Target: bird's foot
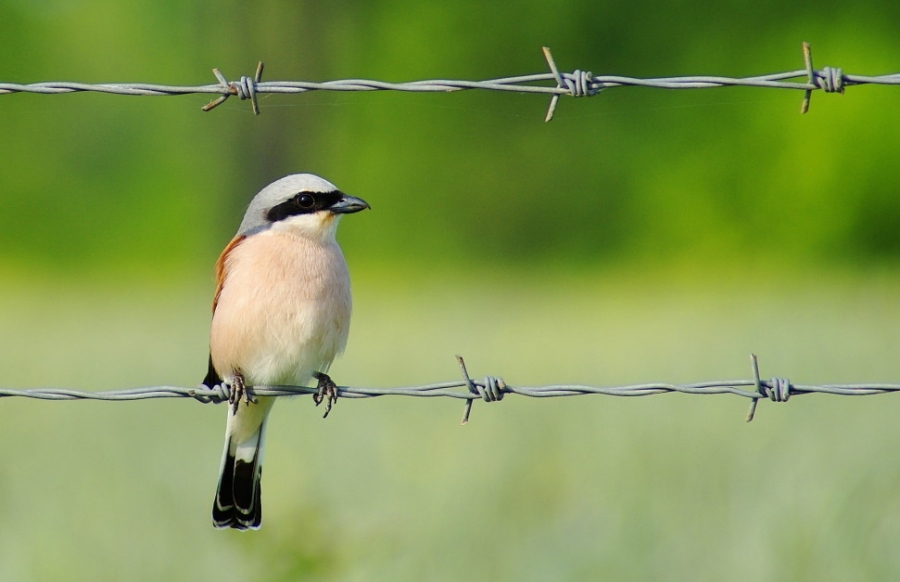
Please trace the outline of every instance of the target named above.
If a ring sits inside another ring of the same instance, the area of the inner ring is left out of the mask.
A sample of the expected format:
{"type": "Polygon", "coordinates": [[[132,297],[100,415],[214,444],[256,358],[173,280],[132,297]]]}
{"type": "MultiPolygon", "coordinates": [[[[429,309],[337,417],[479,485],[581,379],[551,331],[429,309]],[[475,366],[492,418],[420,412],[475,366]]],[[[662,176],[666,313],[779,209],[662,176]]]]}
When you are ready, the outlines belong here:
{"type": "Polygon", "coordinates": [[[234,379],[231,384],[229,403],[232,407],[233,413],[237,412],[241,399],[247,404],[258,402],[253,393],[252,387],[246,385],[242,374],[238,372],[234,374],[234,379]]]}
{"type": "Polygon", "coordinates": [[[333,404],[337,402],[338,396],[338,391],[337,386],[328,375],[320,372],[316,372],[312,376],[318,380],[317,391],[312,397],[317,407],[324,401],[326,402],[326,409],[323,418],[327,418],[332,408],[333,404]]]}

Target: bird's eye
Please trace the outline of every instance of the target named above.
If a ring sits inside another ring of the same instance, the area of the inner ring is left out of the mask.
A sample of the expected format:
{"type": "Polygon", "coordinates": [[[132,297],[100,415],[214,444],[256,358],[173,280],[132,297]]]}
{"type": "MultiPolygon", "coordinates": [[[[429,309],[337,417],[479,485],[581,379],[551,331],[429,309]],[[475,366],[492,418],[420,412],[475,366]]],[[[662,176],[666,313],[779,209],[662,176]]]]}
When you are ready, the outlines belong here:
{"type": "Polygon", "coordinates": [[[302,194],[296,198],[298,206],[304,209],[308,209],[312,208],[315,204],[315,199],[310,195],[306,194],[302,194]]]}

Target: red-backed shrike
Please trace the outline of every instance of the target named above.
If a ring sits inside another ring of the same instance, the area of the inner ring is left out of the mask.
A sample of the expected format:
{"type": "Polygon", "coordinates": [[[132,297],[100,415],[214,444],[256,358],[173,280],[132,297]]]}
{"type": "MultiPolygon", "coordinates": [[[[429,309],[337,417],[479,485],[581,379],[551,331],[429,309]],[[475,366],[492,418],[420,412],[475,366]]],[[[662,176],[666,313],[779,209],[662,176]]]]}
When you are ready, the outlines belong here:
{"type": "Polygon", "coordinates": [[[217,285],[213,303],[208,374],[202,383],[211,388],[224,382],[232,389],[220,475],[212,512],[213,523],[217,528],[257,529],[261,522],[260,484],[265,425],[275,397],[252,397],[252,385],[306,385],[314,378],[318,380],[317,404],[327,396],[329,408],[336,397],[336,387],[326,373],[333,359],[346,347],[351,311],[350,283],[346,263],[334,236],[340,215],[357,212],[370,207],[363,200],[344,194],[328,181],[309,173],[283,177],[261,190],[250,203],[235,237],[229,242],[216,263],[217,285]]]}

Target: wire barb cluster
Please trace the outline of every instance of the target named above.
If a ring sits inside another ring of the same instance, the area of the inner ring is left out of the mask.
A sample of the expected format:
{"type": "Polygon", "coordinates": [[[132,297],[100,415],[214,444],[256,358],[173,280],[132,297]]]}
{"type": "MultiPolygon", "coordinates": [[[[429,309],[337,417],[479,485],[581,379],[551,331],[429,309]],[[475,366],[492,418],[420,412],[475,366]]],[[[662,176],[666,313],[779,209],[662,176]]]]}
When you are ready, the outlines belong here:
{"type": "Polygon", "coordinates": [[[642,79],[620,76],[596,76],[588,71],[576,70],[571,73],[559,72],[548,47],[543,47],[544,56],[551,72],[479,81],[451,80],[428,80],[400,83],[355,79],[320,82],[292,81],[262,82],[263,62],[258,63],[254,77],[243,76],[237,81],[230,81],[217,69],[212,70],[219,84],[196,86],[174,86],[134,83],[113,83],[95,84],[64,82],[47,82],[28,84],[0,83],[0,95],[15,93],[57,94],[89,91],[113,94],[158,96],[196,94],[214,94],[219,96],[201,108],[208,112],[232,96],[250,100],[254,114],[259,114],[258,94],[294,94],[312,91],[368,91],[451,92],[475,89],[551,95],[551,100],[544,121],[552,120],[560,96],[591,97],[606,89],[622,86],[636,86],[669,89],[693,89],[732,86],[779,88],[805,91],[800,113],[808,111],[811,93],[816,90],[842,93],[847,86],[867,84],[886,85],[900,85],[900,73],[875,76],[845,75],[840,68],[825,67],[818,71],[813,68],[810,45],[803,42],[804,69],[788,72],[740,78],[709,76],[694,76],[642,79]],[[552,86],[536,84],[548,82],[556,84],[552,86]],[[805,82],[790,80],[805,77],[805,82]]]}
{"type": "MultiPolygon", "coordinates": [[[[456,356],[463,380],[418,386],[394,388],[337,387],[338,395],[343,398],[366,398],[386,396],[441,397],[465,400],[462,424],[467,424],[474,401],[497,402],[509,394],[537,398],[594,395],[632,397],[671,393],[698,395],[730,394],[750,399],[751,405],[746,419],[748,423],[754,418],[758,401],[766,398],[775,402],[787,402],[791,396],[815,393],[848,396],[870,395],[900,392],[900,384],[844,384],[810,385],[793,384],[786,378],[760,379],[757,357],[751,354],[752,379],[743,380],[717,380],[687,384],[654,383],[607,387],[577,385],[511,386],[500,377],[487,376],[479,380],[471,379],[462,356],[456,356]]],[[[160,386],[112,391],[96,392],[49,388],[20,390],[0,388],[0,397],[21,397],[49,400],[85,400],[126,401],[156,398],[192,398],[203,403],[229,402],[230,388],[223,384],[212,388],[202,386],[195,388],[160,386]]],[[[253,386],[254,396],[293,396],[317,393],[317,387],[293,386],[253,386]]]]}

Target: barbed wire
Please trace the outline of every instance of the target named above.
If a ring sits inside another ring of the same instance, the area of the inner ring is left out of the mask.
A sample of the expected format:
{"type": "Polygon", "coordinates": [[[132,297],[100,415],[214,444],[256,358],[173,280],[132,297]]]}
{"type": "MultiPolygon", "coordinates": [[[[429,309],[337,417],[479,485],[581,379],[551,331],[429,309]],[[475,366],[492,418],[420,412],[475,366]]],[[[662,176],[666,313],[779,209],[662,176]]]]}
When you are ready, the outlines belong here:
{"type": "Polygon", "coordinates": [[[872,76],[844,74],[840,68],[826,67],[818,71],[813,68],[810,44],[803,42],[804,69],[786,72],[739,78],[715,76],[690,76],[644,79],[611,75],[593,75],[590,71],[576,70],[571,73],[559,72],[549,48],[543,47],[544,56],[550,69],[549,73],[516,76],[479,81],[437,79],[397,83],[360,79],[351,79],[322,82],[290,81],[262,82],[263,63],[259,61],[254,77],[242,76],[238,81],[230,81],[217,69],[212,70],[219,84],[196,86],[178,86],[138,83],[113,83],[45,82],[26,84],[0,83],[0,94],[24,93],[45,94],[59,94],[77,92],[96,92],[121,95],[166,96],[193,94],[219,94],[217,98],[202,107],[204,111],[212,110],[232,96],[250,100],[254,114],[260,114],[257,95],[262,94],[294,94],[315,91],[393,91],[416,92],[451,92],[474,89],[528,93],[548,94],[552,96],[544,121],[552,120],[560,96],[589,97],[611,87],[636,86],[669,89],[693,89],[732,86],[744,86],[801,90],[805,92],[800,113],[808,112],[811,93],[819,89],[827,93],[843,93],[846,87],[854,85],[900,85],[900,73],[872,76]],[[554,81],[555,86],[535,85],[554,81]],[[789,80],[805,76],[805,82],[789,80]]]}
{"type": "MultiPolygon", "coordinates": [[[[394,388],[378,388],[337,386],[339,398],[368,398],[384,396],[440,397],[466,400],[461,424],[467,424],[474,401],[497,402],[510,394],[535,398],[598,395],[625,397],[636,397],[670,393],[697,395],[729,394],[751,399],[746,421],[753,421],[759,399],[768,399],[774,402],[787,402],[791,396],[817,393],[846,396],[861,396],[900,392],[900,384],[835,384],[817,385],[795,384],[784,378],[761,379],[756,355],[751,354],[751,379],[709,381],[686,384],[650,383],[619,386],[594,386],[565,384],[537,386],[510,386],[501,377],[487,376],[482,379],[470,379],[463,357],[456,355],[462,376],[461,380],[424,385],[394,388]]],[[[172,386],[161,386],[97,392],[54,388],[16,389],[0,388],[0,397],[22,397],[46,400],[81,400],[130,401],[157,398],[191,398],[203,403],[216,403],[229,402],[231,395],[230,387],[223,383],[213,388],[202,386],[191,388],[172,386]]],[[[279,397],[315,394],[318,388],[301,386],[253,386],[253,396],[279,397]]]]}

